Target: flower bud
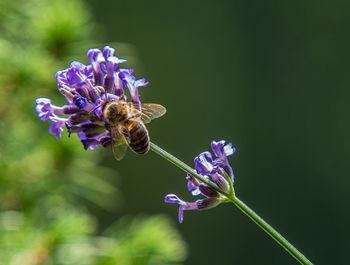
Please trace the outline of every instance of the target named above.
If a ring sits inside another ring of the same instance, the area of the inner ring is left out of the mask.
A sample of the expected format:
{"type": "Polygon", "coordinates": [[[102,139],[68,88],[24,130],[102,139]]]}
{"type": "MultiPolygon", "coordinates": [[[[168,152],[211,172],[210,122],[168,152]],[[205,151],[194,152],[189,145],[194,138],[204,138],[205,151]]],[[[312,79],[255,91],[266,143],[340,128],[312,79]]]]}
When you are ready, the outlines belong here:
{"type": "Polygon", "coordinates": [[[220,174],[219,173],[215,173],[211,175],[212,179],[217,185],[220,189],[226,192],[227,191],[230,189],[230,185],[228,181],[220,174]]]}
{"type": "Polygon", "coordinates": [[[204,198],[206,199],[198,200],[196,202],[197,206],[199,210],[209,209],[214,207],[220,204],[221,200],[217,198],[204,198]]]}
{"type": "Polygon", "coordinates": [[[205,184],[200,184],[199,186],[199,190],[200,190],[202,194],[208,197],[217,197],[219,196],[218,192],[213,189],[205,184]]]}
{"type": "Polygon", "coordinates": [[[70,114],[78,113],[80,111],[78,107],[73,105],[67,105],[63,107],[63,114],[69,115],[70,114]]]}
{"type": "Polygon", "coordinates": [[[71,115],[69,119],[68,120],[69,124],[72,125],[76,125],[80,124],[89,120],[90,116],[89,114],[83,113],[79,113],[71,115]]]}
{"type": "Polygon", "coordinates": [[[87,124],[82,125],[83,132],[85,133],[86,137],[91,138],[89,137],[94,137],[106,131],[104,127],[96,124],[91,123],[87,123],[87,124]]]}

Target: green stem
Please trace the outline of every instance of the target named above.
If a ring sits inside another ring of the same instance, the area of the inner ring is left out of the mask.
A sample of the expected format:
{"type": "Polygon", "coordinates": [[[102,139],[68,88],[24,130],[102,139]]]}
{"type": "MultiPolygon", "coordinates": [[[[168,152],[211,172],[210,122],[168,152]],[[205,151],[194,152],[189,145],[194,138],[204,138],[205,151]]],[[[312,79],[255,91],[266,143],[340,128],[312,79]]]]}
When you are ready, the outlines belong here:
{"type": "Polygon", "coordinates": [[[229,200],[232,202],[245,214],[259,226],[270,236],[277,242],[288,252],[298,261],[302,264],[312,265],[312,263],[300,252],[270,225],[251,209],[243,202],[236,197],[234,197],[229,200]]]}
{"type": "Polygon", "coordinates": [[[191,175],[195,177],[215,190],[223,195],[228,198],[230,194],[221,190],[215,183],[205,178],[201,175],[197,174],[196,171],[180,160],[169,153],[158,146],[151,142],[150,145],[150,149],[162,157],[166,159],[178,167],[191,175]]]}
{"type": "Polygon", "coordinates": [[[197,174],[196,171],[183,162],[161,148],[151,142],[151,150],[172,163],[181,169],[198,179],[212,188],[227,198],[227,201],[231,201],[233,203],[245,214],[251,219],[270,236],[278,243],[288,252],[300,263],[306,265],[312,265],[312,263],[301,253],[280,234],[272,227],[251,209],[243,202],[234,196],[234,192],[228,193],[221,190],[215,183],[201,175],[197,174]]]}

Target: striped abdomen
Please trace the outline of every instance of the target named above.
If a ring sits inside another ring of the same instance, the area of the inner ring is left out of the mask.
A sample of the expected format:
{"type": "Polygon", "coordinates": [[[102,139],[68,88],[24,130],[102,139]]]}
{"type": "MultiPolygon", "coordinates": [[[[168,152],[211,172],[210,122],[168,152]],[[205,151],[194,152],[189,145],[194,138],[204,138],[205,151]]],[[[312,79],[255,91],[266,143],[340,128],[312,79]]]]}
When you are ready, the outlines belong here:
{"type": "Polygon", "coordinates": [[[129,132],[129,145],[131,149],[135,152],[139,154],[144,154],[148,152],[150,148],[150,140],[148,132],[144,124],[138,119],[131,119],[126,122],[126,127],[129,132]]]}

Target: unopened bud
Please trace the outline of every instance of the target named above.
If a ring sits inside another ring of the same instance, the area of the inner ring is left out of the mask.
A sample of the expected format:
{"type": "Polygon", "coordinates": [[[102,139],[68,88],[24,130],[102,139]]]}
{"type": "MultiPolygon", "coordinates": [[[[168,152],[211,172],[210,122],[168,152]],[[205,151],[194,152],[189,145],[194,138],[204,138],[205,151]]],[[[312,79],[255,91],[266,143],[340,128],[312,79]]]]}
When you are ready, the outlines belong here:
{"type": "Polygon", "coordinates": [[[199,210],[209,209],[214,207],[218,205],[221,201],[219,199],[215,198],[204,198],[206,199],[198,200],[196,202],[197,206],[199,210]]]}
{"type": "Polygon", "coordinates": [[[211,175],[212,180],[215,182],[220,189],[226,192],[227,191],[230,189],[230,185],[228,181],[220,174],[219,173],[215,173],[211,175]]]}
{"type": "Polygon", "coordinates": [[[200,184],[199,186],[199,190],[200,190],[202,194],[208,197],[218,197],[218,192],[213,189],[205,184],[200,184]]]}

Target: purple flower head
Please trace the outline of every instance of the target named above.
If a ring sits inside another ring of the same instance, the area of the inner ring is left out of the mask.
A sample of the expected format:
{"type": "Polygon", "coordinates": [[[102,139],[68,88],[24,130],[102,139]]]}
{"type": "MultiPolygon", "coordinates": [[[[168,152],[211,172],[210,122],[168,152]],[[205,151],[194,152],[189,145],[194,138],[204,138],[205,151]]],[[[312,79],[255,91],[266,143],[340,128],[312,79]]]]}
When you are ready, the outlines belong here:
{"type": "Polygon", "coordinates": [[[126,90],[131,97],[131,101],[135,103],[139,103],[138,87],[149,84],[142,78],[137,80],[133,75],[133,69],[120,69],[119,65],[126,61],[115,56],[115,49],[109,46],[105,46],[102,51],[96,48],[88,50],[87,55],[89,64],[87,65],[77,61],[72,61],[68,68],[57,72],[56,76],[59,92],[67,99],[67,105],[60,107],[53,105],[50,99],[46,98],[37,98],[35,101],[35,110],[40,119],[44,121],[47,120],[51,121],[49,132],[55,135],[59,140],[65,127],[67,128],[69,135],[76,133],[81,141],[85,149],[94,149],[100,145],[107,148],[111,148],[112,142],[109,130],[110,126],[103,116],[102,108],[107,101],[112,100],[122,100],[127,102],[126,90]]]}
{"type": "Polygon", "coordinates": [[[219,141],[212,141],[211,145],[215,158],[213,158],[212,154],[207,151],[200,154],[194,159],[195,167],[196,172],[204,178],[204,181],[209,181],[214,183],[223,194],[206,184],[190,174],[187,174],[187,187],[192,196],[202,195],[206,198],[192,202],[186,202],[180,199],[174,194],[168,194],[165,198],[165,203],[173,203],[179,205],[179,222],[183,222],[183,210],[200,210],[212,208],[225,201],[228,198],[223,195],[232,193],[231,188],[231,183],[233,183],[233,173],[228,161],[227,157],[233,155],[235,150],[231,143],[225,144],[224,140],[219,141]]]}

